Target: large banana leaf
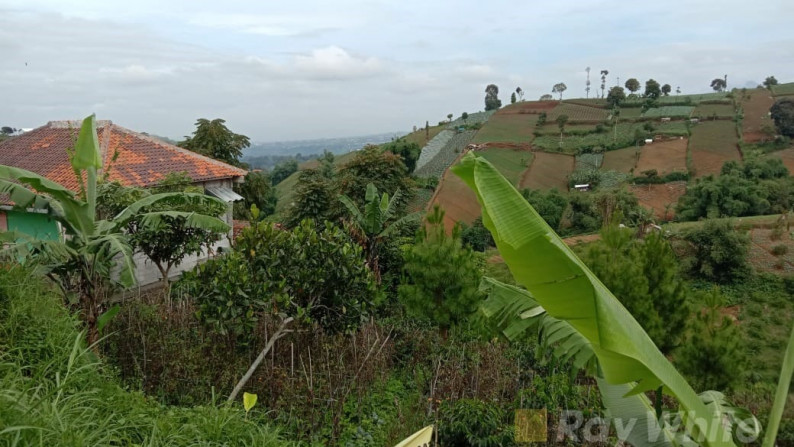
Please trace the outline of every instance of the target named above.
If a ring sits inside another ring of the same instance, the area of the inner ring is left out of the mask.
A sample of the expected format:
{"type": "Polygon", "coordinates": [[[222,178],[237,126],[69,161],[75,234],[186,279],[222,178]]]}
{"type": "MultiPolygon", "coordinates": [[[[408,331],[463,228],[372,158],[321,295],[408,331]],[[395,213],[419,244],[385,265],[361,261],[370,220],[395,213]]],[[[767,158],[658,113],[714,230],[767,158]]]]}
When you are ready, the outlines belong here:
{"type": "Polygon", "coordinates": [[[786,402],[788,399],[788,392],[791,381],[794,374],[794,327],[792,330],[786,351],[784,357],[778,384],[766,432],[763,443],[763,447],[773,447],[786,402]]]}
{"type": "Polygon", "coordinates": [[[202,205],[210,203],[223,204],[223,202],[216,198],[200,193],[193,193],[176,192],[172,193],[167,193],[153,194],[135,202],[120,212],[112,221],[122,225],[138,215],[142,209],[160,202],[170,202],[176,204],[191,204],[202,205]]]}
{"type": "Polygon", "coordinates": [[[483,223],[491,231],[499,251],[517,282],[525,287],[550,316],[566,321],[591,343],[606,382],[612,385],[629,384],[628,394],[637,394],[663,385],[666,391],[676,397],[685,413],[687,430],[695,438],[710,446],[733,446],[730,434],[722,425],[718,415],[710,411],[687,382],[658,349],[638,323],[613,295],[555,233],[512,185],[485,159],[469,152],[453,170],[475,192],[482,207],[483,223]]]}

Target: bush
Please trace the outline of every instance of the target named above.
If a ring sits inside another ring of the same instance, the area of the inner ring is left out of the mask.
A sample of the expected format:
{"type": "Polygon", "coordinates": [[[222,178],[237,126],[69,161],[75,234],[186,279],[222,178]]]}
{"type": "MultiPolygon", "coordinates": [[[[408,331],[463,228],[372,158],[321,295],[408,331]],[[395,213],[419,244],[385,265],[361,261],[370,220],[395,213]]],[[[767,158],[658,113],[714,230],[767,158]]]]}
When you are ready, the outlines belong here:
{"type": "Polygon", "coordinates": [[[716,282],[727,283],[740,280],[746,277],[751,271],[748,261],[750,238],[745,234],[741,233],[734,228],[732,222],[725,220],[708,220],[703,225],[695,227],[687,231],[682,238],[690,244],[690,253],[684,260],[684,266],[692,275],[716,282]]]}
{"type": "Polygon", "coordinates": [[[469,247],[474,251],[483,252],[490,247],[494,247],[495,243],[489,230],[485,228],[482,222],[482,218],[478,217],[473,223],[472,226],[464,226],[461,235],[462,244],[469,247]]]}
{"type": "Polygon", "coordinates": [[[789,252],[788,251],[788,247],[785,245],[781,244],[773,247],[771,253],[776,256],[780,256],[784,255],[789,252]]]}
{"type": "Polygon", "coordinates": [[[509,415],[496,405],[474,399],[461,399],[456,401],[444,401],[439,410],[439,417],[438,430],[440,445],[467,447],[471,446],[483,447],[512,445],[514,436],[513,423],[509,415]]]}

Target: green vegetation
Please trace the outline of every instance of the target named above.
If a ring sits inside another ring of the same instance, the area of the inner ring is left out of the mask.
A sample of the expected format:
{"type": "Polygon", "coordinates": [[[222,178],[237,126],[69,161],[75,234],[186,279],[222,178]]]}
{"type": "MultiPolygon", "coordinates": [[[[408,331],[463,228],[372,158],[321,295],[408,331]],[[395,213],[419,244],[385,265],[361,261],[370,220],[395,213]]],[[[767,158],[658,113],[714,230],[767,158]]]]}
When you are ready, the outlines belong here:
{"type": "Polygon", "coordinates": [[[778,84],[772,86],[771,89],[774,96],[794,95],[794,82],[790,83],[778,84]]]}
{"type": "Polygon", "coordinates": [[[533,158],[532,152],[520,150],[494,147],[481,152],[482,156],[488,160],[513,184],[518,185],[522,174],[529,166],[532,162],[533,158]]]}
{"type": "Polygon", "coordinates": [[[243,135],[233,133],[225,125],[225,120],[221,119],[207,120],[209,119],[201,118],[196,121],[196,129],[190,137],[186,137],[179,145],[184,148],[192,151],[236,166],[240,164],[240,159],[243,149],[250,147],[250,141],[248,137],[243,135]]]}
{"type": "Polygon", "coordinates": [[[794,137],[794,100],[790,99],[781,99],[783,100],[776,101],[770,110],[770,115],[781,134],[788,137],[794,137]]]}
{"type": "Polygon", "coordinates": [[[499,113],[493,115],[477,133],[472,140],[473,143],[493,142],[526,143],[531,142],[534,136],[535,124],[537,119],[537,115],[525,114],[505,114],[499,113]]]}
{"type": "Polygon", "coordinates": [[[654,117],[689,118],[695,107],[687,106],[662,106],[655,108],[651,108],[644,112],[642,116],[647,117],[654,117]]]}

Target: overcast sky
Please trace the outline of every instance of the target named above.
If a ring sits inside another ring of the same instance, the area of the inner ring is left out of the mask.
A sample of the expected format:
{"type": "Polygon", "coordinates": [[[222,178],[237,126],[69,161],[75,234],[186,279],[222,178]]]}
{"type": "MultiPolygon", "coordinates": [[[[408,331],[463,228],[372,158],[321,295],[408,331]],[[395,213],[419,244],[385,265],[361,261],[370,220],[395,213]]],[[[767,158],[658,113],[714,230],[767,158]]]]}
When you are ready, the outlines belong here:
{"type": "Polygon", "coordinates": [[[687,92],[704,92],[712,79],[727,74],[730,87],[754,86],[772,73],[782,82],[794,80],[794,3],[790,0],[755,1],[582,1],[412,1],[311,0],[273,1],[138,0],[132,1],[0,0],[0,125],[34,128],[51,120],[83,117],[91,113],[132,129],[177,138],[190,133],[197,118],[224,118],[232,130],[262,141],[335,137],[410,130],[412,126],[438,122],[450,113],[482,111],[485,85],[497,83],[503,103],[518,85],[526,91],[525,99],[537,99],[559,81],[568,84],[567,96],[584,96],[586,66],[592,68],[591,79],[602,69],[609,70],[608,84],[634,76],[644,82],[649,76],[687,92]]]}

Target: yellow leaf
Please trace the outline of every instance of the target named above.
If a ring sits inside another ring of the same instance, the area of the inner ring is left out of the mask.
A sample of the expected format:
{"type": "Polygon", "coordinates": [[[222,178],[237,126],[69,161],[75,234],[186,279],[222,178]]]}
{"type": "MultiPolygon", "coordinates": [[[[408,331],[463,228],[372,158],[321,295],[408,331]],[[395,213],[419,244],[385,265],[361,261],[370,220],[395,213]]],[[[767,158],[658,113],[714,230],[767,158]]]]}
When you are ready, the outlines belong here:
{"type": "Polygon", "coordinates": [[[247,414],[256,404],[258,398],[257,394],[253,394],[245,392],[243,395],[243,402],[244,408],[247,414]]]}

